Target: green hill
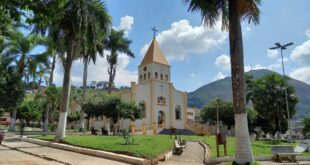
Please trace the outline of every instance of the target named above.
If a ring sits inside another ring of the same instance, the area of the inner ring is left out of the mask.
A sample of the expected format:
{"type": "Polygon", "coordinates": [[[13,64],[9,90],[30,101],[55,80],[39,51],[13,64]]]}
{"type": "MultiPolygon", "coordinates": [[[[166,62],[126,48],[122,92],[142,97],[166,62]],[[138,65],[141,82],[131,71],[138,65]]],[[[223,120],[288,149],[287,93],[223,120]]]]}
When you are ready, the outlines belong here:
{"type": "MultiPolygon", "coordinates": [[[[226,77],[225,79],[219,80],[205,85],[192,92],[188,93],[188,104],[195,107],[200,108],[205,107],[203,106],[218,98],[220,98],[226,100],[232,100],[231,77],[226,77]]],[[[310,85],[306,83],[299,81],[295,79],[291,78],[288,83],[295,87],[296,93],[299,99],[299,103],[298,103],[296,108],[297,110],[297,114],[293,117],[296,118],[302,118],[308,116],[310,116],[310,85]]],[[[253,70],[246,73],[250,75],[255,79],[256,79],[268,74],[274,73],[279,74],[277,73],[269,70],[263,69],[259,70],[253,70]]]]}

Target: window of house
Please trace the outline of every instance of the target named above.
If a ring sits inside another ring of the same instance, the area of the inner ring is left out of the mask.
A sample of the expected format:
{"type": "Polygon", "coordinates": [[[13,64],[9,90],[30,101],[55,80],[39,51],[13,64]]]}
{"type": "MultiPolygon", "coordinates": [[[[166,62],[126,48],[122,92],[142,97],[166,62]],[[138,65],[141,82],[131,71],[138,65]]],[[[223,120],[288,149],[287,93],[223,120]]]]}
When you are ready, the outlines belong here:
{"type": "Polygon", "coordinates": [[[146,65],[143,69],[145,72],[147,69],[146,65]]]}
{"type": "Polygon", "coordinates": [[[150,79],[151,74],[152,73],[148,72],[148,79],[150,79]]]}
{"type": "Polygon", "coordinates": [[[166,102],[166,98],[162,96],[159,96],[157,99],[157,103],[160,104],[164,104],[165,106],[166,102]]]}
{"type": "Polygon", "coordinates": [[[160,79],[163,80],[163,74],[161,73],[160,75],[160,79]]]}
{"type": "Polygon", "coordinates": [[[142,79],[142,75],[140,75],[140,82],[142,79]]]}
{"type": "Polygon", "coordinates": [[[146,74],[144,74],[144,80],[146,80],[146,74]]]}
{"type": "Polygon", "coordinates": [[[158,79],[158,74],[159,73],[155,72],[155,79],[158,79]]]}
{"type": "Polygon", "coordinates": [[[168,81],[168,75],[166,74],[165,76],[165,80],[168,81]]]}
{"type": "Polygon", "coordinates": [[[177,105],[175,109],[175,119],[177,120],[181,120],[181,109],[180,105],[177,105]]]}

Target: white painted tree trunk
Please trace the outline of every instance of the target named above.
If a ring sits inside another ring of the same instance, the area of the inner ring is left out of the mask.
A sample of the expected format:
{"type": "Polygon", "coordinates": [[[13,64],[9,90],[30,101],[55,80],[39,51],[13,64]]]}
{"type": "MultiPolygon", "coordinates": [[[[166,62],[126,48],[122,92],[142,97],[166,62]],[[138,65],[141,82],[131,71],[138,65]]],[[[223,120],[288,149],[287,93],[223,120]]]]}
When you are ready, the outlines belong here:
{"type": "Polygon", "coordinates": [[[55,140],[63,140],[65,137],[66,126],[67,120],[67,112],[60,112],[59,119],[59,121],[57,131],[57,136],[58,134],[57,138],[60,138],[55,140]]]}
{"type": "Polygon", "coordinates": [[[80,117],[80,129],[83,133],[85,130],[85,113],[81,111],[80,114],[81,112],[80,117]]]}
{"type": "Polygon", "coordinates": [[[45,119],[44,124],[44,135],[47,135],[48,131],[49,119],[49,106],[47,106],[46,109],[45,119]]]}
{"type": "Polygon", "coordinates": [[[10,126],[9,131],[14,132],[15,131],[15,127],[16,119],[17,110],[18,109],[14,108],[12,114],[10,122],[10,126]]]}
{"type": "Polygon", "coordinates": [[[248,162],[252,162],[254,161],[250,143],[250,138],[248,132],[248,128],[247,113],[243,113],[239,114],[235,114],[235,134],[236,140],[235,151],[235,158],[238,164],[244,164],[248,162]]]}

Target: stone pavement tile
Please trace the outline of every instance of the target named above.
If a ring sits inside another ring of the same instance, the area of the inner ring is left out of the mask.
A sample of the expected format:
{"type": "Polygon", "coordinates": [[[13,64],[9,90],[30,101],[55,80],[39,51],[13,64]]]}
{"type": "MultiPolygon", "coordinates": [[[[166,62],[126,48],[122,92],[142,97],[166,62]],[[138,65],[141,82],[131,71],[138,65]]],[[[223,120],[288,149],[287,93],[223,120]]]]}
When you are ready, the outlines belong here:
{"type": "Polygon", "coordinates": [[[54,161],[44,160],[46,159],[41,158],[31,155],[15,150],[2,146],[0,146],[0,165],[60,165],[60,163],[54,161]]]}
{"type": "Polygon", "coordinates": [[[119,165],[125,165],[125,163],[123,163],[111,160],[101,158],[82,154],[77,153],[58,149],[53,148],[39,145],[26,142],[22,141],[16,141],[14,142],[5,142],[4,144],[10,147],[18,147],[18,149],[25,152],[29,152],[36,155],[41,155],[39,156],[50,158],[63,162],[74,165],[96,165],[100,164],[119,165]]]}
{"type": "Polygon", "coordinates": [[[174,155],[167,160],[163,162],[160,162],[160,164],[165,165],[201,165],[203,164],[204,156],[204,148],[197,142],[188,142],[186,143],[186,147],[187,148],[183,149],[183,153],[180,155],[174,155]]]}

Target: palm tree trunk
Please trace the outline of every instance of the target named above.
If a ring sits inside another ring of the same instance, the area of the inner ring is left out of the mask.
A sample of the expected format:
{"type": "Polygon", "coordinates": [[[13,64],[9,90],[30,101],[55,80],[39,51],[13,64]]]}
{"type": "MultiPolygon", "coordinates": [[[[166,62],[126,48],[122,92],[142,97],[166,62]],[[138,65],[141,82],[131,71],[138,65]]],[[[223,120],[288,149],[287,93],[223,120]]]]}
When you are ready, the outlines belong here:
{"type": "MultiPolygon", "coordinates": [[[[88,65],[88,59],[85,59],[84,61],[84,65],[83,80],[83,91],[82,102],[85,103],[86,95],[87,81],[88,65]]],[[[81,109],[80,114],[80,130],[84,132],[85,128],[85,115],[83,111],[81,109]]]]}
{"type": "Polygon", "coordinates": [[[239,11],[240,11],[239,1],[233,0],[229,0],[229,37],[230,45],[231,67],[232,80],[233,100],[233,105],[235,116],[236,147],[235,158],[236,163],[240,164],[244,164],[248,162],[253,162],[254,160],[251,148],[249,134],[247,116],[245,105],[246,100],[245,93],[244,65],[242,36],[240,20],[240,15],[239,11]]]}
{"type": "Polygon", "coordinates": [[[56,53],[55,55],[54,53],[53,58],[51,69],[49,81],[49,85],[50,87],[53,83],[53,78],[55,66],[56,60],[56,53]]]}
{"type": "Polygon", "coordinates": [[[16,116],[17,112],[17,108],[13,108],[13,110],[10,122],[10,126],[9,130],[10,132],[14,132],[15,130],[16,116]]]}
{"type": "Polygon", "coordinates": [[[110,64],[110,68],[108,70],[109,77],[108,92],[110,94],[112,90],[113,76],[113,64],[110,64]]]}
{"type": "Polygon", "coordinates": [[[65,134],[67,121],[67,112],[69,108],[69,103],[71,88],[71,70],[73,59],[74,50],[73,49],[74,44],[72,39],[71,41],[69,38],[69,40],[67,52],[67,56],[64,63],[64,76],[63,81],[62,98],[60,110],[59,118],[56,136],[55,138],[58,142],[58,140],[62,140],[65,138],[65,134]]]}
{"type": "Polygon", "coordinates": [[[49,107],[47,104],[46,109],[45,115],[44,128],[44,135],[47,135],[48,131],[49,119],[49,107]]]}

